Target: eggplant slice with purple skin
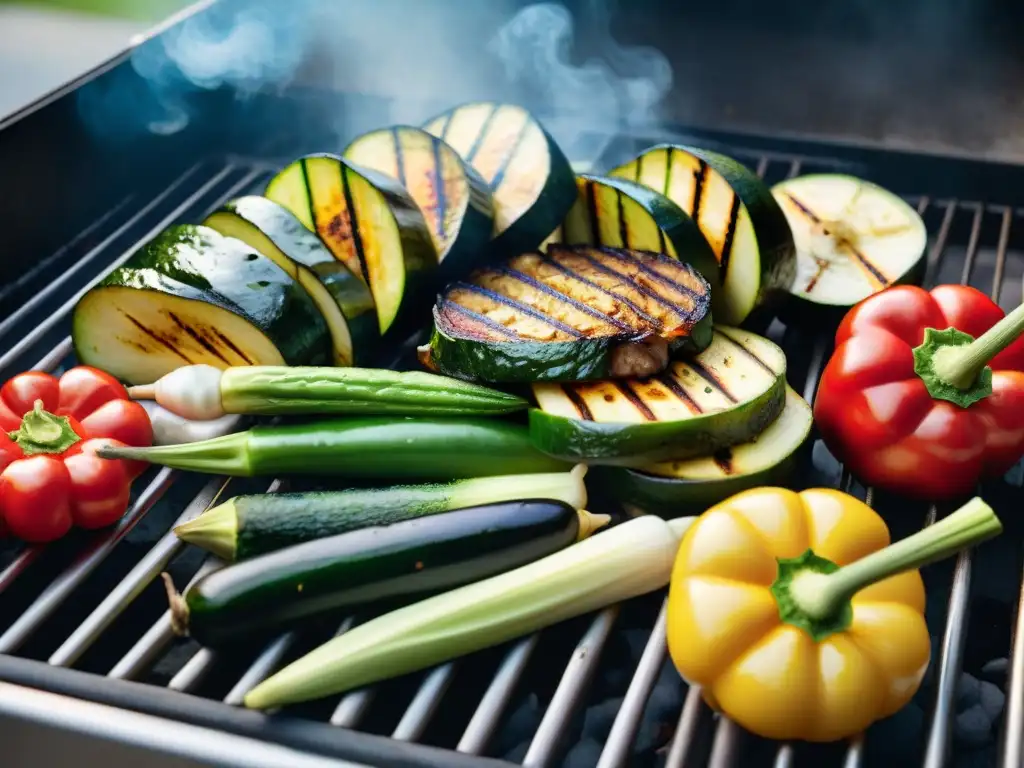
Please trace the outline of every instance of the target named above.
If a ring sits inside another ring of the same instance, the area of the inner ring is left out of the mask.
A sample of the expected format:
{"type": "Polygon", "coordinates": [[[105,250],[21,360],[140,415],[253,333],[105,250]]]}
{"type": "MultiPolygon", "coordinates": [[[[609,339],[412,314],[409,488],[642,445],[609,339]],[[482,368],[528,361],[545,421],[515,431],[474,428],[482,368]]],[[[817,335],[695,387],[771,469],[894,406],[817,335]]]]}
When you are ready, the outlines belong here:
{"type": "Polygon", "coordinates": [[[434,329],[430,346],[430,366],[445,375],[479,381],[513,383],[548,381],[569,381],[652,376],[665,369],[673,353],[699,353],[711,342],[710,288],[702,276],[691,266],[664,255],[634,250],[551,244],[546,254],[525,253],[500,266],[476,271],[467,281],[453,283],[434,308],[434,329]]]}

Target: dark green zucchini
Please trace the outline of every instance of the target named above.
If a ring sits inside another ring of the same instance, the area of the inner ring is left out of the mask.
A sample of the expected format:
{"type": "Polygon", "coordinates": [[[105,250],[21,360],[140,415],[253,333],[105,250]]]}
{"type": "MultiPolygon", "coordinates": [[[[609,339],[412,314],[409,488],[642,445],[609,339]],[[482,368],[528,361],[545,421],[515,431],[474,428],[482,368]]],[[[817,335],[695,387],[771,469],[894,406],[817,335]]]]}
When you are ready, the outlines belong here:
{"type": "Polygon", "coordinates": [[[609,518],[591,515],[558,501],[526,500],[475,507],[346,533],[290,547],[221,569],[201,578],[178,596],[166,576],[175,633],[189,635],[205,646],[218,646],[259,633],[284,629],[299,621],[363,606],[413,600],[506,572],[554,553],[601,527],[609,518]]]}
{"type": "Polygon", "coordinates": [[[636,469],[621,467],[602,467],[592,473],[594,486],[600,496],[614,499],[644,512],[665,517],[699,514],[711,506],[741,491],[760,486],[786,486],[796,466],[800,449],[805,444],[813,425],[812,409],[795,391],[787,386],[785,406],[781,414],[752,441],[719,450],[711,455],[686,460],[661,462],[636,469]]]}
{"type": "Polygon", "coordinates": [[[380,333],[404,334],[420,323],[435,294],[438,257],[426,221],[415,202],[398,183],[375,171],[358,167],[340,157],[325,154],[303,156],[281,171],[268,184],[264,196],[288,208],[305,226],[319,235],[333,255],[369,286],[375,305],[380,333]]]}
{"type": "Polygon", "coordinates": [[[660,461],[710,455],[719,450],[751,440],[776,418],[784,407],[786,359],[781,349],[769,340],[740,329],[716,326],[711,346],[691,360],[673,362],[665,372],[645,380],[632,379],[570,384],[540,383],[532,387],[538,406],[529,412],[530,437],[536,447],[551,456],[594,464],[641,466],[660,461]]]}
{"type": "Polygon", "coordinates": [[[380,337],[372,296],[365,283],[332,255],[317,236],[309,230],[288,210],[279,204],[258,196],[247,196],[232,201],[206,219],[204,225],[244,242],[276,263],[303,286],[317,305],[331,334],[334,364],[338,366],[363,365],[379,350],[377,343],[380,337]]]}
{"type": "Polygon", "coordinates": [[[692,267],[661,254],[615,249],[551,244],[547,256],[533,252],[516,257],[503,266],[477,271],[470,281],[453,284],[434,309],[435,326],[431,342],[431,365],[442,373],[459,378],[496,382],[573,381],[611,377],[650,376],[664,369],[672,352],[697,353],[710,343],[712,329],[708,285],[692,267]]]}
{"type": "Polygon", "coordinates": [[[572,167],[553,139],[527,111],[516,105],[482,102],[462,105],[429,120],[423,128],[447,143],[473,167],[490,187],[494,208],[494,239],[488,250],[490,257],[496,259],[506,258],[535,248],[560,224],[572,205],[576,195],[572,167]]]}
{"type": "Polygon", "coordinates": [[[611,172],[611,176],[629,179],[651,188],[672,201],[692,217],[711,246],[719,265],[722,296],[714,305],[716,322],[739,326],[755,308],[784,296],[796,276],[796,261],[794,241],[785,216],[766,185],[751,171],[733,159],[707,150],[673,145],[660,145],[649,149],[638,157],[611,172]]]}
{"type": "Polygon", "coordinates": [[[240,561],[290,546],[367,527],[389,525],[407,520],[459,509],[522,499],[544,499],[564,502],[576,509],[585,508],[587,499],[583,478],[587,468],[581,464],[566,472],[544,473],[466,479],[443,484],[411,485],[323,492],[283,493],[238,496],[175,528],[175,534],[183,541],[204,548],[226,561],[240,561]]]}
{"type": "Polygon", "coordinates": [[[252,365],[316,365],[330,360],[330,336],[322,315],[304,288],[281,268],[248,245],[203,226],[181,225],[168,228],[83,296],[73,310],[72,335],[79,363],[98,367],[131,384],[147,384],[184,365],[206,364],[219,368],[252,365]]]}
{"type": "Polygon", "coordinates": [[[654,252],[668,255],[690,265],[700,273],[710,286],[712,301],[711,309],[717,318],[721,295],[718,265],[711,247],[692,219],[671,200],[645,186],[620,178],[578,175],[578,197],[562,225],[561,242],[568,244],[583,244],[654,252]]]}
{"type": "Polygon", "coordinates": [[[104,458],[130,458],[179,469],[237,476],[277,476],[285,474],[315,475],[366,480],[429,482],[464,478],[560,471],[572,465],[547,456],[533,448],[526,427],[493,419],[406,417],[381,416],[323,420],[299,424],[261,426],[202,442],[142,448],[104,446],[97,453],[104,458]]]}
{"type": "Polygon", "coordinates": [[[493,206],[489,187],[474,169],[463,161],[454,149],[438,138],[419,128],[404,126],[394,126],[365,133],[356,139],[344,150],[343,157],[363,168],[369,168],[396,180],[405,188],[424,214],[440,260],[439,275],[444,282],[465,276],[489,255],[488,245],[494,226],[493,206]]]}

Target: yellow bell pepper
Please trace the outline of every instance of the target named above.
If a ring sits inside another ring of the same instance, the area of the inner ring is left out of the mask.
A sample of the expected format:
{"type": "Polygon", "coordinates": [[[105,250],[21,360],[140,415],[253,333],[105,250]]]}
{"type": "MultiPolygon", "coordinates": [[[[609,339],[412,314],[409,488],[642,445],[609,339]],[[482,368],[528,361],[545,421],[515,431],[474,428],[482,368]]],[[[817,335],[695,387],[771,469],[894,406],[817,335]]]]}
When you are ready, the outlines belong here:
{"type": "Polygon", "coordinates": [[[766,738],[825,742],[851,736],[903,707],[917,691],[929,661],[930,641],[924,618],[925,592],[917,568],[998,534],[1002,527],[990,507],[977,497],[945,519],[891,546],[888,528],[878,514],[855,497],[830,489],[813,489],[798,493],[780,488],[759,488],[740,493],[707,510],[684,535],[675,559],[669,593],[667,639],[672,660],[685,681],[700,686],[707,703],[750,731],[766,738]]]}

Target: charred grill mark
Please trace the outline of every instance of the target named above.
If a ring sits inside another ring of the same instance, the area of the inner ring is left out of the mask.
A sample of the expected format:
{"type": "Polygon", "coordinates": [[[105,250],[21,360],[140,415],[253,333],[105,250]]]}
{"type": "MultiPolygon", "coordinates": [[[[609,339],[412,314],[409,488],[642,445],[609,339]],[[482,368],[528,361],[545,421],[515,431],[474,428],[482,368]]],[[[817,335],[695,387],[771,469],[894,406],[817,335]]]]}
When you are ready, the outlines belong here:
{"type": "Polygon", "coordinates": [[[643,155],[639,155],[635,161],[634,176],[634,181],[637,183],[641,183],[642,173],[643,159],[643,155]]]}
{"type": "Polygon", "coordinates": [[[593,415],[586,403],[575,389],[570,385],[561,385],[562,390],[575,408],[579,414],[581,419],[589,421],[593,421],[593,415]]]}
{"type": "MultiPolygon", "coordinates": [[[[639,284],[631,283],[630,288],[655,301],[674,312],[681,317],[687,317],[687,314],[673,303],[664,297],[639,284]]],[[[628,276],[622,274],[595,259],[585,252],[578,252],[578,254],[584,258],[598,270],[618,279],[628,281],[628,276]]],[[[624,298],[617,294],[611,293],[622,300],[624,298]]]]}
{"type": "MultiPolygon", "coordinates": [[[[624,304],[637,315],[657,329],[661,330],[664,326],[661,322],[646,312],[626,296],[618,294],[596,283],[555,261],[549,257],[545,262],[565,274],[624,304]]],[[[611,274],[615,273],[610,270],[604,270],[611,274]]]]}
{"type": "Polygon", "coordinates": [[[502,183],[509,167],[517,154],[526,136],[531,124],[529,118],[525,118],[522,126],[516,137],[502,161],[493,177],[489,183],[491,189],[497,189],[502,183]]]}
{"type": "Polygon", "coordinates": [[[307,162],[304,158],[300,163],[300,168],[302,175],[304,188],[306,195],[307,204],[311,219],[313,219],[314,227],[316,227],[315,214],[315,210],[311,185],[308,173],[307,162]]]}
{"type": "Polygon", "coordinates": [[[167,311],[166,314],[177,327],[189,336],[208,352],[222,361],[226,364],[230,365],[229,361],[203,336],[193,328],[182,321],[172,312],[167,311]]]}
{"type": "Polygon", "coordinates": [[[694,414],[699,415],[703,413],[701,408],[689,395],[674,377],[667,373],[662,373],[654,378],[661,383],[674,395],[690,409],[694,414]]]}
{"type": "Polygon", "coordinates": [[[527,305],[478,285],[464,282],[457,282],[452,287],[464,289],[484,296],[544,322],[553,327],[577,338],[584,338],[583,334],[578,330],[527,305]]]}
{"type": "Polygon", "coordinates": [[[395,156],[396,168],[399,182],[402,187],[406,187],[406,176],[404,152],[402,146],[400,134],[398,128],[391,128],[390,131],[393,145],[393,149],[395,156]]]}
{"type": "Polygon", "coordinates": [[[719,329],[715,329],[714,334],[722,337],[745,354],[750,359],[772,376],[776,376],[779,374],[771,368],[766,362],[738,340],[734,338],[727,333],[719,329]]]}
{"type": "Polygon", "coordinates": [[[642,399],[633,389],[629,382],[620,380],[614,380],[613,383],[616,387],[630,402],[647,421],[656,421],[657,419],[655,415],[642,399]]]}
{"type": "Polygon", "coordinates": [[[630,244],[629,228],[626,216],[624,200],[624,194],[620,191],[616,189],[617,203],[617,211],[619,222],[619,235],[624,247],[629,248],[630,244]]]}
{"type": "Polygon", "coordinates": [[[432,140],[432,144],[434,168],[435,201],[437,220],[437,235],[443,239],[445,235],[445,220],[447,205],[447,192],[444,179],[440,141],[432,140]]]}
{"type": "Polygon", "coordinates": [[[733,198],[730,210],[728,225],[726,234],[723,245],[720,261],[720,267],[723,281],[728,274],[728,269],[731,252],[732,247],[738,222],[741,201],[737,194],[733,191],[733,198]]]}
{"type": "Polygon", "coordinates": [[[585,194],[590,222],[592,242],[596,245],[602,245],[598,215],[595,184],[589,181],[585,183],[585,194]]]}
{"type": "Polygon", "coordinates": [[[606,322],[623,331],[632,333],[638,330],[618,319],[605,314],[587,305],[540,282],[526,274],[514,269],[502,267],[494,268],[495,272],[511,277],[539,291],[570,305],[576,309],[595,318],[606,322]]]}
{"type": "MultiPolygon", "coordinates": [[[[636,265],[638,269],[656,281],[679,290],[699,299],[701,295],[691,288],[664,275],[651,268],[640,260],[632,257],[631,255],[612,249],[606,249],[601,252],[608,255],[621,263],[628,262],[636,265]]],[[[686,269],[687,265],[680,263],[680,269],[686,269]]]]}
{"type": "Polygon", "coordinates": [[[256,362],[247,355],[228,337],[214,328],[213,331],[220,341],[246,362],[248,365],[256,365],[256,362]]]}
{"type": "Polygon", "coordinates": [[[521,338],[511,330],[484,315],[469,309],[453,301],[445,302],[445,309],[450,309],[455,312],[482,324],[511,340],[516,340],[521,338]]]}
{"type": "Polygon", "coordinates": [[[348,175],[344,167],[340,167],[340,172],[344,201],[348,214],[350,234],[362,274],[366,285],[370,287],[370,278],[360,231],[358,217],[349,183],[348,175]]]}
{"type": "Polygon", "coordinates": [[[498,110],[498,104],[492,104],[490,112],[481,126],[473,143],[465,156],[465,162],[471,164],[483,143],[498,110]]]}
{"type": "Polygon", "coordinates": [[[722,471],[725,475],[730,476],[736,473],[733,463],[733,457],[731,449],[727,448],[723,448],[713,453],[711,457],[713,461],[722,471]]]}
{"type": "MultiPolygon", "coordinates": [[[[878,283],[881,288],[887,287],[892,281],[862,253],[845,239],[836,238],[837,245],[846,249],[866,272],[878,283]]],[[[822,227],[825,234],[829,234],[822,220],[811,210],[787,191],[786,196],[794,206],[814,224],[822,227]]],[[[813,277],[805,290],[809,292],[815,285],[817,281],[828,266],[827,261],[824,265],[819,261],[819,271],[813,277]]]]}
{"type": "Polygon", "coordinates": [[[136,318],[124,311],[120,310],[123,315],[140,331],[153,340],[189,364],[195,364],[172,343],[149,328],[136,318]]]}
{"type": "Polygon", "coordinates": [[[739,402],[728,390],[724,385],[720,378],[713,373],[707,368],[695,360],[686,361],[685,365],[709,384],[716,389],[731,402],[735,404],[739,402]]]}
{"type": "Polygon", "coordinates": [[[708,167],[704,160],[698,158],[698,169],[694,174],[694,192],[691,218],[699,225],[700,210],[706,179],[708,167]]]}
{"type": "Polygon", "coordinates": [[[669,198],[669,193],[671,186],[674,156],[674,148],[669,147],[666,153],[666,169],[664,182],[663,195],[667,198],[669,198]]]}

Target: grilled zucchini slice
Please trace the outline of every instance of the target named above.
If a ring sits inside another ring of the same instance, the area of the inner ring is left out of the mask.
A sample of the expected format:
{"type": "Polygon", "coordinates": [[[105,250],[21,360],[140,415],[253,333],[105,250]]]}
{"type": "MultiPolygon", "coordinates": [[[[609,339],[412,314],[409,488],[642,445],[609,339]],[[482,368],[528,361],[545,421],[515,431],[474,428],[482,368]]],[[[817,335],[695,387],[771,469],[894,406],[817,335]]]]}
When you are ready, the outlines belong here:
{"type": "Polygon", "coordinates": [[[336,366],[360,365],[369,362],[380,338],[373,301],[368,287],[342,263],[334,258],[317,236],[310,231],[287,209],[275,202],[258,196],[246,196],[230,202],[207,218],[203,224],[223,234],[242,241],[277,264],[305,289],[316,304],[327,325],[332,339],[333,361],[336,366]]]}
{"type": "Polygon", "coordinates": [[[709,507],[748,488],[770,485],[786,486],[796,466],[800,450],[811,433],[813,422],[812,410],[799,394],[787,386],[783,412],[761,433],[749,442],[722,449],[710,455],[686,460],[660,462],[637,469],[621,467],[602,467],[588,478],[601,493],[645,512],[666,517],[700,513],[709,507]]]}
{"type": "Polygon", "coordinates": [[[693,268],[661,254],[580,246],[551,245],[547,255],[528,253],[515,257],[504,266],[478,271],[470,281],[452,284],[434,309],[435,327],[431,342],[431,366],[443,374],[466,379],[495,382],[571,381],[611,377],[650,376],[666,368],[670,351],[703,349],[710,342],[709,287],[693,268]]]}
{"type": "Polygon", "coordinates": [[[578,197],[563,224],[559,237],[565,244],[584,244],[649,251],[668,255],[690,265],[702,275],[711,288],[712,310],[717,315],[716,304],[720,303],[719,272],[714,254],[705,238],[689,216],[669,199],[648,188],[624,179],[581,175],[577,179],[578,197]]]}
{"type": "Polygon", "coordinates": [[[751,440],[778,416],[784,406],[786,361],[782,349],[767,339],[733,327],[715,326],[711,345],[691,360],[673,362],[665,372],[646,380],[632,379],[569,384],[539,383],[532,386],[537,405],[529,414],[531,442],[540,450],[555,457],[595,464],[642,466],[659,461],[703,456],[751,440]]]}
{"type": "Polygon", "coordinates": [[[243,242],[204,226],[178,225],[164,231],[82,297],[73,311],[73,341],[79,362],[100,368],[131,384],[147,384],[184,365],[206,364],[221,368],[246,365],[317,365],[329,362],[330,339],[326,324],[306,290],[284,270],[243,242]]]}
{"type": "Polygon", "coordinates": [[[375,304],[380,334],[410,332],[435,293],[438,256],[422,213],[407,192],[396,182],[377,172],[357,167],[342,158],[327,154],[314,154],[300,158],[281,171],[268,183],[265,196],[289,209],[306,227],[319,235],[333,255],[369,286],[375,304]]]}
{"type": "Polygon", "coordinates": [[[758,306],[776,300],[789,289],[796,275],[796,262],[794,241],[785,216],[766,185],[746,167],[730,158],[707,150],[675,145],[660,145],[649,149],[636,158],[612,171],[610,175],[630,179],[653,189],[670,199],[691,216],[711,246],[719,266],[722,295],[712,306],[717,322],[738,325],[758,306]]]}
{"type": "Polygon", "coordinates": [[[573,171],[568,161],[553,139],[527,111],[517,105],[486,102],[464,104],[431,119],[422,127],[447,143],[473,167],[490,187],[494,206],[494,239],[488,251],[495,260],[535,249],[561,222],[577,197],[573,171]]]}
{"type": "Polygon", "coordinates": [[[345,158],[362,167],[372,169],[398,181],[408,192],[424,214],[440,261],[440,276],[445,281],[463,277],[482,261],[494,226],[493,206],[489,187],[474,169],[466,164],[449,145],[422,129],[404,126],[396,126],[366,133],[353,141],[343,153],[345,158]]]}
{"type": "Polygon", "coordinates": [[[796,242],[797,275],[790,291],[806,304],[846,308],[893,284],[920,282],[924,273],[927,232],[920,215],[902,199],[885,189],[862,179],[844,175],[823,174],[797,177],[778,184],[771,190],[788,220],[796,242]]]}

